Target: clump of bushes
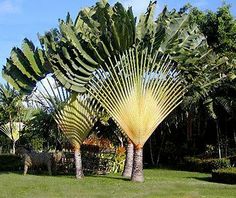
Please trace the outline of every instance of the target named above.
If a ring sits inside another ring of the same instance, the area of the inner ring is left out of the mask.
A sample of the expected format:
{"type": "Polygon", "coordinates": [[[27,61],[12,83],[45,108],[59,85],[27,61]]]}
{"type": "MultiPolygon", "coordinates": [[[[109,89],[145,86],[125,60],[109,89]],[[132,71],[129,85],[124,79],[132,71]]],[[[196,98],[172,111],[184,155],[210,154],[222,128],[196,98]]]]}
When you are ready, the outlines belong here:
{"type": "Polygon", "coordinates": [[[212,180],[218,182],[226,183],[231,184],[236,184],[236,167],[228,167],[230,168],[226,168],[215,170],[212,171],[212,180]]]}
{"type": "MultiPolygon", "coordinates": [[[[97,145],[84,144],[81,146],[82,160],[83,170],[84,174],[88,175],[95,174],[100,174],[115,173],[122,172],[124,167],[125,161],[126,156],[124,147],[113,148],[105,147],[100,147],[97,145]]],[[[68,153],[64,153],[64,157],[60,163],[59,162],[58,166],[57,172],[63,174],[72,174],[75,172],[74,157],[73,153],[67,152],[68,153]]]]}
{"type": "Polygon", "coordinates": [[[194,157],[185,157],[184,160],[184,169],[186,169],[190,171],[203,172],[212,172],[212,170],[224,168],[226,168],[230,167],[230,160],[225,158],[219,159],[202,159],[194,157]]]}
{"type": "Polygon", "coordinates": [[[9,154],[2,154],[4,155],[0,155],[0,171],[15,171],[22,170],[23,168],[23,161],[22,161],[20,156],[9,154]]]}

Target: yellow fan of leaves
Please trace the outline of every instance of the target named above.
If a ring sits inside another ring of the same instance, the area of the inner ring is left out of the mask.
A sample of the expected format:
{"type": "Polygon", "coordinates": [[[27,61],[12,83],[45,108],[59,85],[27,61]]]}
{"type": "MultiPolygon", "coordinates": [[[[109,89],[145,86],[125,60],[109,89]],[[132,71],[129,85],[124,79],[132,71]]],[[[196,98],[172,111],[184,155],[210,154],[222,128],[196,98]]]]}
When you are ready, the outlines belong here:
{"type": "Polygon", "coordinates": [[[98,109],[98,105],[93,101],[85,95],[77,95],[76,97],[72,97],[64,107],[62,110],[56,112],[54,116],[57,123],[59,127],[65,135],[67,137],[74,148],[79,148],[82,143],[88,135],[94,124],[97,119],[96,110],[98,109]]]}
{"type": "Polygon", "coordinates": [[[89,91],[102,105],[106,110],[120,126],[122,129],[133,142],[136,145],[143,146],[146,141],[157,127],[175,107],[181,103],[182,97],[185,91],[183,84],[178,73],[174,68],[174,64],[169,60],[168,56],[162,56],[158,53],[154,53],[146,49],[139,52],[136,48],[132,48],[115,59],[115,61],[110,60],[105,66],[100,68],[94,75],[94,77],[89,84],[89,91]]]}
{"type": "Polygon", "coordinates": [[[0,131],[1,131],[6,135],[13,141],[17,141],[20,137],[20,130],[21,132],[24,127],[24,124],[21,122],[12,122],[12,126],[10,126],[10,122],[7,122],[9,123],[0,126],[0,131]]]}

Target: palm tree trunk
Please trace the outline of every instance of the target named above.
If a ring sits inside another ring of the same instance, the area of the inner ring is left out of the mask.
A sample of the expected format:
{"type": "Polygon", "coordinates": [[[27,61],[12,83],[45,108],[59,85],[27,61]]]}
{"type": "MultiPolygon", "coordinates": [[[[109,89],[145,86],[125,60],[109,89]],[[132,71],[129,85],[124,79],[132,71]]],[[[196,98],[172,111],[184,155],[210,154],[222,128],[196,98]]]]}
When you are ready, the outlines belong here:
{"type": "Polygon", "coordinates": [[[140,145],[135,145],[134,154],[133,170],[132,172],[131,181],[138,182],[142,182],[144,181],[143,168],[143,147],[140,145]]]}
{"type": "Polygon", "coordinates": [[[80,148],[75,148],[74,153],[75,164],[76,172],[76,178],[78,179],[82,179],[84,176],[82,166],[82,162],[80,148]]]}
{"type": "Polygon", "coordinates": [[[126,157],[124,170],[122,174],[122,176],[127,177],[131,177],[132,173],[133,165],[134,151],[134,147],[133,143],[129,140],[128,139],[128,144],[126,150],[126,157]]]}

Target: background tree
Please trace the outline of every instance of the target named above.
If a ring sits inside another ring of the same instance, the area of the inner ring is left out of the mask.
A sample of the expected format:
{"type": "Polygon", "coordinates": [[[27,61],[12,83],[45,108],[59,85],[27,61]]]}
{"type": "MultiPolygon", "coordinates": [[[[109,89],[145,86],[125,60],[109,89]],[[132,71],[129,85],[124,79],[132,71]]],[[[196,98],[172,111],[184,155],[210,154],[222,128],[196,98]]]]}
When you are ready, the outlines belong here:
{"type": "Polygon", "coordinates": [[[14,155],[15,151],[15,143],[19,138],[19,134],[17,133],[21,130],[16,130],[16,124],[14,123],[18,123],[21,122],[23,118],[22,111],[24,107],[22,101],[23,103],[23,95],[18,92],[13,88],[11,88],[9,84],[5,84],[7,85],[0,85],[0,106],[1,118],[1,125],[4,132],[12,141],[12,152],[14,155]]]}
{"type": "MultiPolygon", "coordinates": [[[[230,10],[231,6],[225,3],[215,12],[209,11],[202,11],[195,7],[190,10],[191,21],[197,24],[198,24],[199,27],[202,33],[206,36],[208,44],[212,47],[215,52],[218,53],[225,55],[229,58],[231,59],[235,58],[236,52],[236,22],[235,18],[231,12],[230,10]]],[[[192,7],[191,6],[191,5],[187,7],[188,8],[192,7]]],[[[189,9],[187,9],[183,11],[187,11],[189,9]]]]}

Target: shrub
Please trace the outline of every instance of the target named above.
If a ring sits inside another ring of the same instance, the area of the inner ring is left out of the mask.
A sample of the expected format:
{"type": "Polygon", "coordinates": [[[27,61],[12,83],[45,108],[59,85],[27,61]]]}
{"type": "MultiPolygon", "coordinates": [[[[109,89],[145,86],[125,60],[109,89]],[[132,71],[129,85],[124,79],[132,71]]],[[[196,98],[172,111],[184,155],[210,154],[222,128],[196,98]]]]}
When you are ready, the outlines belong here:
{"type": "Polygon", "coordinates": [[[215,170],[212,171],[212,180],[218,182],[233,184],[236,184],[236,167],[229,167],[231,168],[227,168],[215,170]]]}
{"type": "Polygon", "coordinates": [[[0,155],[0,171],[17,171],[23,169],[23,163],[20,157],[16,155],[8,154],[3,154],[5,155],[0,155]]]}
{"type": "Polygon", "coordinates": [[[232,166],[236,167],[236,155],[228,157],[229,161],[230,159],[231,166],[232,166]]]}
{"type": "Polygon", "coordinates": [[[191,171],[204,172],[210,172],[215,169],[225,168],[230,167],[230,160],[225,158],[219,159],[202,159],[194,157],[185,157],[184,160],[184,168],[191,171]]]}
{"type": "Polygon", "coordinates": [[[118,173],[123,171],[125,163],[126,155],[126,151],[124,147],[118,147],[118,149],[116,151],[115,158],[114,156],[112,168],[111,172],[114,173],[118,173]]]}
{"type": "MultiPolygon", "coordinates": [[[[85,144],[81,146],[82,160],[83,170],[85,175],[94,174],[102,174],[113,173],[122,172],[124,167],[125,159],[126,155],[125,154],[125,148],[123,147],[118,147],[117,149],[113,149],[101,148],[97,146],[93,145],[85,145],[85,144]]],[[[70,152],[65,153],[64,151],[64,156],[63,160],[59,163],[58,168],[58,172],[63,174],[72,173],[72,175],[75,171],[74,161],[74,157],[73,153],[68,153],[70,152]]]]}

